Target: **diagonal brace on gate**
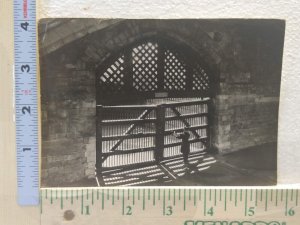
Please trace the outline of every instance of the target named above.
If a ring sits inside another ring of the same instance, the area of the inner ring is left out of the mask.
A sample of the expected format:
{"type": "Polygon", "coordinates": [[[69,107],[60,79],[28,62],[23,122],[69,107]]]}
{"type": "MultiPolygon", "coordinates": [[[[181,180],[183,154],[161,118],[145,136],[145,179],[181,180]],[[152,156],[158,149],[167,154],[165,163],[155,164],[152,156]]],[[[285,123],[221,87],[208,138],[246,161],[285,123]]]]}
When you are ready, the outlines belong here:
{"type": "MultiPolygon", "coordinates": [[[[183,122],[185,126],[189,128],[191,126],[187,121],[186,119],[182,117],[180,112],[174,107],[170,107],[175,114],[177,118],[183,122]]],[[[200,138],[199,134],[194,130],[191,129],[191,132],[197,137],[195,138],[200,138]]]]}
{"type": "MultiPolygon", "coordinates": [[[[136,128],[137,124],[137,123],[133,123],[124,133],[124,136],[117,141],[110,150],[109,152],[112,152],[116,151],[116,150],[125,139],[126,137],[125,135],[131,134],[130,133],[136,128]]],[[[149,116],[149,113],[153,110],[151,109],[147,109],[145,110],[144,110],[142,114],[137,118],[140,119],[145,119],[148,114],[149,116]]],[[[101,160],[103,164],[103,162],[110,156],[107,155],[105,156],[103,156],[101,160]]]]}

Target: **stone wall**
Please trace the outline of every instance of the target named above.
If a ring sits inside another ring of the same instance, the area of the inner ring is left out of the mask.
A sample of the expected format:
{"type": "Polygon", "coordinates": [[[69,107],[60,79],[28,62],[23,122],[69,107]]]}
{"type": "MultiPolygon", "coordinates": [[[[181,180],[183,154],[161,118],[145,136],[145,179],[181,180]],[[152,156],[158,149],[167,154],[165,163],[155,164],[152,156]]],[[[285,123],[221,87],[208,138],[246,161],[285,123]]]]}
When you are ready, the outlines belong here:
{"type": "Polygon", "coordinates": [[[95,109],[96,105],[95,96],[95,73],[86,66],[86,64],[79,61],[71,65],[65,60],[70,60],[62,53],[57,53],[41,62],[41,68],[46,70],[41,72],[42,76],[41,82],[42,124],[42,184],[46,186],[50,185],[59,185],[77,180],[85,177],[94,178],[95,158],[95,134],[96,130],[95,126],[96,116],[95,109]]]}
{"type": "Polygon", "coordinates": [[[245,24],[237,29],[233,29],[234,33],[230,38],[231,39],[224,51],[227,55],[223,55],[220,65],[220,90],[215,99],[215,139],[213,143],[221,153],[226,153],[253,146],[277,141],[278,114],[280,86],[281,66],[284,29],[284,25],[278,26],[272,22],[266,24],[262,23],[258,24],[245,24]]]}
{"type": "Polygon", "coordinates": [[[127,45],[148,36],[164,36],[189,46],[195,50],[210,69],[212,81],[216,83],[213,98],[213,113],[212,144],[221,153],[231,152],[244,148],[270,142],[276,142],[281,68],[281,60],[283,43],[284,25],[282,21],[271,20],[267,21],[247,20],[235,21],[231,20],[115,20],[68,19],[64,21],[50,20],[42,20],[39,27],[40,39],[42,134],[42,185],[64,185],[87,177],[92,178],[94,174],[95,158],[95,134],[96,126],[95,107],[96,103],[95,80],[95,69],[112,54],[127,45]]]}

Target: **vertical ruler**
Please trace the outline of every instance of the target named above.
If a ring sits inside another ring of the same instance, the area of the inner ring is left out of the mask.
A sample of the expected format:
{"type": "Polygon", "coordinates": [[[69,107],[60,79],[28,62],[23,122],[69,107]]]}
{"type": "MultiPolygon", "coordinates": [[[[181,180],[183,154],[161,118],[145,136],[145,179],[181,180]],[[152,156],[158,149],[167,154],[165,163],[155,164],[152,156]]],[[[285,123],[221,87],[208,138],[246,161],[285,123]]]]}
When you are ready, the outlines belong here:
{"type": "Polygon", "coordinates": [[[15,109],[16,131],[17,168],[18,202],[21,205],[37,205],[39,202],[39,178],[38,147],[38,116],[37,97],[36,42],[36,11],[35,0],[14,0],[14,28],[15,68],[15,109]]]}
{"type": "Polygon", "coordinates": [[[299,193],[299,189],[269,189],[253,188],[249,189],[191,188],[176,189],[172,188],[151,188],[83,189],[62,189],[50,188],[41,190],[41,225],[66,224],[72,225],[83,224],[95,225],[102,224],[108,225],[123,224],[134,224],[151,225],[155,224],[174,225],[299,225],[300,218],[299,193]]]}

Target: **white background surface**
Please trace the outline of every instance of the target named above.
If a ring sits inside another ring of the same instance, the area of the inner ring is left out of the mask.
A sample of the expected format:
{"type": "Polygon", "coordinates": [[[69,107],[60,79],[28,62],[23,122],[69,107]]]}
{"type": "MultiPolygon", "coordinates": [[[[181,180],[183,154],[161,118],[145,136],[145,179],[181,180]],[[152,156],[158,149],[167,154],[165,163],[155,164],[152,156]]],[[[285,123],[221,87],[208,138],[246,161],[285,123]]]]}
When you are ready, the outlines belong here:
{"type": "Polygon", "coordinates": [[[190,1],[184,0],[170,0],[166,1],[156,0],[147,1],[135,0],[117,0],[111,1],[87,0],[83,1],[79,0],[41,0],[39,14],[39,18],[50,17],[85,17],[108,18],[273,18],[286,20],[286,30],[282,77],[280,106],[278,146],[278,184],[291,183],[300,183],[300,152],[298,148],[300,140],[300,42],[299,38],[300,32],[300,0],[291,1],[267,0],[233,0],[229,1],[207,0],[190,1]]]}
{"type": "MultiPolygon", "coordinates": [[[[84,0],[39,0],[39,17],[81,17],[114,18],[273,18],[286,20],[286,31],[281,89],[278,149],[278,179],[279,185],[288,185],[300,183],[300,154],[299,150],[300,142],[300,42],[299,38],[300,32],[300,0],[228,0],[204,0],[200,1],[174,0],[150,0],[146,1],[138,0],[84,0]]],[[[0,225],[35,225],[40,224],[39,215],[39,209],[35,207],[19,208],[16,203],[16,173],[15,139],[13,117],[13,77],[12,73],[13,65],[13,15],[12,0],[0,0],[0,179],[0,225]]]]}

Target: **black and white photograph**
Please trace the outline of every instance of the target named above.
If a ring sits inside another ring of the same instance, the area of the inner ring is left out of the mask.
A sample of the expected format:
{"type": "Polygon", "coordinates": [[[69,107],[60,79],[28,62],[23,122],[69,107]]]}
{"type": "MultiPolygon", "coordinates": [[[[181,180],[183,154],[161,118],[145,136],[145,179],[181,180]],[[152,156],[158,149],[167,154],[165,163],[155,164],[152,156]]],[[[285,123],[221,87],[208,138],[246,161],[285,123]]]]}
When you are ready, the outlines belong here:
{"type": "Polygon", "coordinates": [[[40,80],[41,140],[41,187],[164,186],[268,186],[277,184],[277,141],[282,61],[285,29],[285,21],[274,19],[140,19],[51,18],[40,20],[38,24],[40,80]]]}

